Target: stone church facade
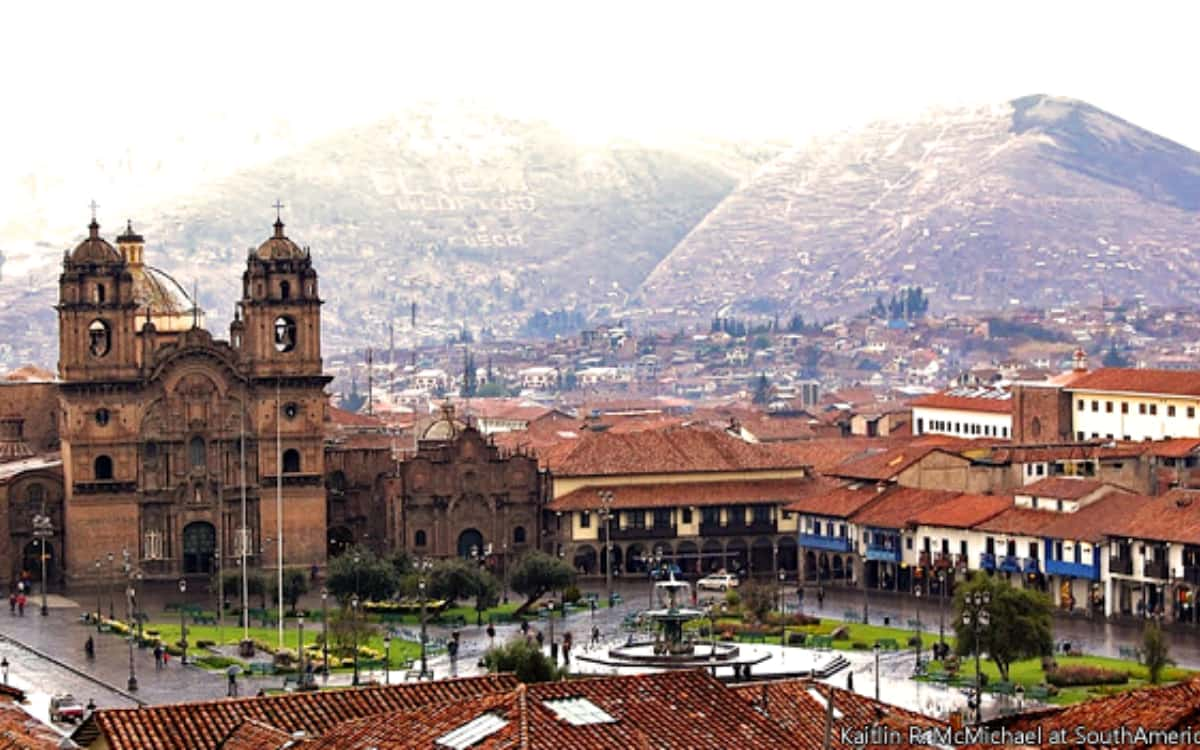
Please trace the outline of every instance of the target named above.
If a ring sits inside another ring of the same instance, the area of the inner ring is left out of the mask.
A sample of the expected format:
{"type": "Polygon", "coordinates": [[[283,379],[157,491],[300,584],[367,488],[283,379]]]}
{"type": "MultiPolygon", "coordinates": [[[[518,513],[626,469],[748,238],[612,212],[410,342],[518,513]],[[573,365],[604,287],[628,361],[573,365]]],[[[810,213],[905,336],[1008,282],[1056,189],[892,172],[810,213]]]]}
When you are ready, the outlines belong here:
{"type": "Polygon", "coordinates": [[[94,218],[85,239],[63,258],[58,300],[59,354],[57,378],[0,384],[0,552],[10,580],[46,558],[50,582],[109,580],[125,559],[135,562],[147,579],[164,579],[237,569],[244,545],[251,568],[276,567],[280,537],[284,565],[307,567],[356,543],[384,552],[400,547],[431,556],[469,555],[460,538],[474,528],[478,549],[510,554],[539,544],[544,483],[533,457],[503,455],[474,430],[453,421],[428,435],[410,455],[399,455],[386,432],[333,436],[321,354],[321,298],[311,253],[288,238],[278,217],[271,235],[247,255],[240,297],[227,339],[217,339],[203,327],[203,313],[176,280],[144,262],[144,240],[129,224],[113,245],[102,237],[94,218]],[[50,516],[53,536],[40,541],[31,534],[34,515],[50,516]]]}

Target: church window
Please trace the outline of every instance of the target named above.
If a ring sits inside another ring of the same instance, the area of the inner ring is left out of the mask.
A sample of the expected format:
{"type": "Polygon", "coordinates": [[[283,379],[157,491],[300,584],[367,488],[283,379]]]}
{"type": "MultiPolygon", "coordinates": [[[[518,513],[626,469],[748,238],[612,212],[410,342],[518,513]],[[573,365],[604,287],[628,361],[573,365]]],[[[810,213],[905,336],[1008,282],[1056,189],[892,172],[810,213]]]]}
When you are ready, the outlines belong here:
{"type": "Polygon", "coordinates": [[[105,481],[113,479],[113,462],[110,456],[104,455],[99,455],[94,462],[94,478],[98,481],[105,481]]]}
{"type": "Polygon", "coordinates": [[[283,406],[283,412],[285,417],[290,420],[295,418],[298,414],[300,409],[298,404],[294,402],[289,402],[283,406]]]}
{"type": "Polygon", "coordinates": [[[425,547],[427,544],[427,536],[425,530],[419,530],[415,532],[414,543],[415,547],[425,547]]]}
{"type": "Polygon", "coordinates": [[[199,436],[195,436],[189,442],[189,450],[190,462],[193,467],[202,467],[206,465],[206,456],[205,443],[203,438],[199,436]]]}
{"type": "Polygon", "coordinates": [[[107,322],[97,319],[89,323],[88,332],[89,350],[92,355],[98,358],[104,356],[110,351],[111,345],[111,330],[107,322]]]}
{"type": "Polygon", "coordinates": [[[513,531],[513,540],[515,544],[522,544],[526,542],[526,532],[523,526],[516,526],[513,531]]]}
{"type": "Polygon", "coordinates": [[[285,280],[280,282],[280,298],[286,300],[290,298],[290,283],[285,280]]]}
{"type": "Polygon", "coordinates": [[[299,473],[301,469],[300,453],[295,449],[289,449],[284,452],[282,457],[283,463],[283,473],[299,473]]]}
{"type": "Polygon", "coordinates": [[[274,345],[277,351],[282,352],[290,352],[295,348],[296,340],[296,325],[294,320],[287,316],[280,316],[274,320],[274,345]]]}
{"type": "Polygon", "coordinates": [[[581,511],[580,516],[580,528],[589,528],[591,525],[591,519],[589,511],[581,511]]]}
{"type": "Polygon", "coordinates": [[[345,491],[346,483],[346,479],[345,474],[339,470],[332,473],[330,477],[329,485],[331,490],[336,493],[341,493],[345,491]]]}
{"type": "Polygon", "coordinates": [[[163,536],[162,532],[153,530],[145,532],[143,541],[144,551],[144,559],[157,560],[163,559],[164,554],[163,547],[163,536]]]}
{"type": "Polygon", "coordinates": [[[34,506],[39,506],[44,502],[45,492],[43,485],[36,483],[29,485],[27,492],[27,497],[29,505],[34,506]]]}
{"type": "Polygon", "coordinates": [[[110,419],[110,412],[105,408],[100,408],[95,411],[94,416],[95,421],[99,426],[103,426],[107,425],[110,419]]]}
{"type": "Polygon", "coordinates": [[[106,290],[104,284],[98,284],[95,290],[97,303],[104,303],[106,296],[106,290]]]}
{"type": "Polygon", "coordinates": [[[156,459],[158,455],[158,445],[154,442],[146,442],[143,447],[143,455],[147,460],[152,461],[156,459]]]}

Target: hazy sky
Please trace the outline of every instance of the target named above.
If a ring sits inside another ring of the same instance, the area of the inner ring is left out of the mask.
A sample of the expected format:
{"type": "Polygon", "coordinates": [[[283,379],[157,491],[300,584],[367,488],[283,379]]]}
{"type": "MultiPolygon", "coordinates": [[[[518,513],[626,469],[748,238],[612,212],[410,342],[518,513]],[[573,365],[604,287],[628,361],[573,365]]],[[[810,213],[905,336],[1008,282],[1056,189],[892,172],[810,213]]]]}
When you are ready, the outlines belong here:
{"type": "Polygon", "coordinates": [[[686,129],[728,135],[801,134],[851,127],[873,117],[914,113],[935,105],[992,102],[1041,91],[1081,98],[1195,148],[1200,148],[1200,100],[1191,84],[1200,4],[1192,2],[916,2],[672,3],[658,2],[372,2],[271,3],[244,1],[192,3],[58,2],[7,4],[0,14],[0,52],[5,94],[0,157],[19,168],[45,160],[88,159],[129,147],[151,152],[162,138],[187,135],[189,147],[219,164],[242,158],[227,146],[229,134],[285,119],[296,137],[305,138],[385,113],[415,99],[481,97],[518,113],[541,114],[590,139],[617,133],[647,137],[686,129]]]}

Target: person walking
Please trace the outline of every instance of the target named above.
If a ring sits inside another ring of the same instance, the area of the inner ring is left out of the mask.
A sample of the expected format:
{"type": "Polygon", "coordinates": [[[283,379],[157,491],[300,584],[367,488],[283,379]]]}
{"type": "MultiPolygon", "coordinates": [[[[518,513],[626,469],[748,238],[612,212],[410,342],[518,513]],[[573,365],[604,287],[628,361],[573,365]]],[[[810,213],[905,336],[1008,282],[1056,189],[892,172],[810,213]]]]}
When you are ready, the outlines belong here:
{"type": "Polygon", "coordinates": [[[237,675],[240,668],[236,665],[232,665],[227,668],[228,686],[227,697],[238,697],[238,690],[237,675]]]}
{"type": "Polygon", "coordinates": [[[496,631],[493,623],[489,622],[486,631],[487,636],[489,639],[489,648],[494,648],[495,642],[496,631]]]}
{"type": "Polygon", "coordinates": [[[817,594],[818,606],[819,609],[823,609],[823,605],[825,594],[823,586],[818,588],[817,594]]]}
{"type": "Polygon", "coordinates": [[[564,666],[569,666],[570,656],[570,650],[572,646],[572,636],[569,630],[568,632],[564,633],[562,639],[562,649],[564,666]]]}
{"type": "Polygon", "coordinates": [[[542,631],[538,630],[535,637],[537,643],[540,650],[544,645],[544,637],[542,631]]]}
{"type": "Polygon", "coordinates": [[[591,632],[591,645],[598,648],[600,640],[600,631],[599,626],[593,625],[591,632]]]}
{"type": "Polygon", "coordinates": [[[22,618],[24,615],[25,608],[27,601],[27,599],[24,593],[19,593],[17,597],[17,601],[18,615],[22,618]]]}
{"type": "Polygon", "coordinates": [[[156,644],[153,650],[153,654],[155,662],[156,671],[161,671],[163,664],[164,649],[161,643],[156,643],[156,644]]]}
{"type": "Polygon", "coordinates": [[[10,605],[10,615],[14,616],[16,615],[17,593],[14,589],[13,591],[10,591],[9,601],[10,605]]]}

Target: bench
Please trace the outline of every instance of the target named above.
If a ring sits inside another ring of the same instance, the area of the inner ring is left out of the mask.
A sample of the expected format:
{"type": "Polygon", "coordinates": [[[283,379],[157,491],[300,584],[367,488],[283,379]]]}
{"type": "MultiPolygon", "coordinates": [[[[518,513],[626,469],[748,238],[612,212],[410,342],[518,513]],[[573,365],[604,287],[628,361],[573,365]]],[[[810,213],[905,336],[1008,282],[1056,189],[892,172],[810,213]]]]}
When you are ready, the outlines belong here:
{"type": "Polygon", "coordinates": [[[924,624],[922,621],[915,619],[907,619],[907,625],[909,629],[918,631],[922,629],[924,624]]]}
{"type": "Polygon", "coordinates": [[[942,670],[933,670],[928,672],[927,672],[925,676],[928,681],[941,684],[946,684],[950,682],[950,675],[942,670]]]}
{"type": "Polygon", "coordinates": [[[437,620],[438,623],[443,625],[452,627],[463,628],[466,626],[466,620],[464,616],[460,615],[451,616],[443,618],[439,617],[437,620]]]}
{"type": "Polygon", "coordinates": [[[247,665],[246,671],[252,675],[263,675],[263,676],[275,674],[276,670],[274,664],[267,662],[252,662],[247,665]]]}
{"type": "Polygon", "coordinates": [[[200,614],[192,615],[192,622],[196,625],[217,625],[217,619],[214,615],[200,614]]]}
{"type": "Polygon", "coordinates": [[[892,651],[899,650],[899,644],[894,638],[880,638],[875,641],[875,645],[879,647],[881,650],[892,651]]]}
{"type": "Polygon", "coordinates": [[[289,690],[289,685],[294,689],[299,689],[301,686],[301,675],[295,675],[289,674],[284,677],[282,688],[285,691],[289,690]]]}
{"type": "Polygon", "coordinates": [[[1120,646],[1118,649],[1120,658],[1130,660],[1137,660],[1139,657],[1139,651],[1136,647],[1120,646]]]}
{"type": "Polygon", "coordinates": [[[1049,691],[1047,687],[1043,685],[1031,686],[1026,691],[1026,696],[1033,700],[1044,701],[1049,698],[1049,691]]]}
{"type": "Polygon", "coordinates": [[[740,636],[742,641],[750,643],[764,643],[766,637],[762,634],[751,633],[740,636]]]}
{"type": "Polygon", "coordinates": [[[400,623],[404,621],[404,614],[399,612],[385,612],[380,614],[380,621],[384,623],[400,623]]]}
{"type": "Polygon", "coordinates": [[[1015,687],[1012,682],[1000,681],[986,687],[988,691],[1000,695],[1013,695],[1015,691],[1015,687]]]}
{"type": "Polygon", "coordinates": [[[833,647],[833,637],[826,635],[814,635],[809,639],[811,647],[818,649],[828,649],[833,647]]]}
{"type": "Polygon", "coordinates": [[[848,609],[843,612],[843,619],[848,622],[861,622],[862,620],[861,615],[858,610],[848,609]]]}

